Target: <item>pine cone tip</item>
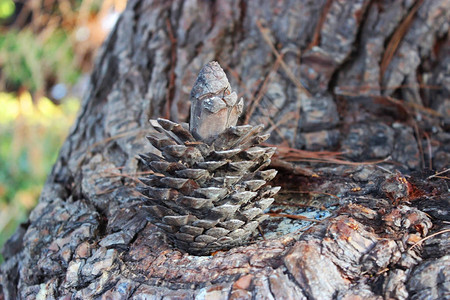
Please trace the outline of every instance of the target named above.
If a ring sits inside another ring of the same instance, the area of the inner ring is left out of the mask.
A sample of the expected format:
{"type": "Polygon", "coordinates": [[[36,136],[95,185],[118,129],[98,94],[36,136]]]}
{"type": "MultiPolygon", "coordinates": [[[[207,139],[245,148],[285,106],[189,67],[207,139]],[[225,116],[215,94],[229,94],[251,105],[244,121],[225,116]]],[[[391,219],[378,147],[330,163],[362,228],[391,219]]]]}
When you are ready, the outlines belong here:
{"type": "Polygon", "coordinates": [[[191,108],[190,131],[196,137],[203,140],[216,136],[224,131],[231,126],[235,126],[239,117],[243,110],[243,99],[238,100],[236,93],[232,91],[231,87],[224,71],[217,62],[213,61],[206,64],[201,70],[191,91],[191,108]]]}

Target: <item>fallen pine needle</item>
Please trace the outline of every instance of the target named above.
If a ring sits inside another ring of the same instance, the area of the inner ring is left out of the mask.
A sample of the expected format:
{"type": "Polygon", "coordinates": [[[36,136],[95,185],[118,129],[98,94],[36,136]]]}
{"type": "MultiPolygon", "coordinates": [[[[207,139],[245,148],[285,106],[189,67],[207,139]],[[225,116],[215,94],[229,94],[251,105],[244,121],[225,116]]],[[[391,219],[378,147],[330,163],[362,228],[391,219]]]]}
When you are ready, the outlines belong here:
{"type": "Polygon", "coordinates": [[[321,220],[317,220],[308,218],[303,216],[297,215],[288,214],[274,213],[267,213],[265,214],[274,217],[283,217],[292,219],[308,221],[312,222],[316,222],[318,223],[322,222],[321,220]]]}
{"type": "Polygon", "coordinates": [[[450,171],[450,168],[447,169],[442,171],[434,174],[435,175],[432,175],[427,178],[428,180],[432,178],[437,177],[440,175],[450,171]]]}
{"type": "Polygon", "coordinates": [[[430,235],[420,240],[412,245],[408,250],[408,251],[410,250],[424,241],[430,239],[430,238],[435,236],[441,234],[448,232],[450,232],[450,229],[447,229],[440,231],[430,235]]]}
{"type": "Polygon", "coordinates": [[[338,196],[330,193],[321,192],[317,191],[301,191],[283,190],[285,191],[280,191],[279,194],[312,194],[327,195],[335,198],[339,198],[338,196]]]}

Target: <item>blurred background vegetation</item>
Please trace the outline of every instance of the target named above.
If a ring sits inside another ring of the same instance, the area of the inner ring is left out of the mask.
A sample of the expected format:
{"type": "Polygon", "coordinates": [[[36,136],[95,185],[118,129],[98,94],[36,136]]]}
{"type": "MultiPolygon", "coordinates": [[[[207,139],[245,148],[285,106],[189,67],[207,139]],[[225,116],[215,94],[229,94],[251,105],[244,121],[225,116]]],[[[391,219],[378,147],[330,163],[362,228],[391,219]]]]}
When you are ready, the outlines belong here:
{"type": "Polygon", "coordinates": [[[0,0],[0,248],[5,243],[20,223],[26,221],[29,212],[36,204],[47,175],[56,159],[60,148],[75,118],[80,105],[80,99],[87,85],[88,75],[92,68],[96,52],[114,25],[121,11],[125,8],[126,0],[0,0]]]}

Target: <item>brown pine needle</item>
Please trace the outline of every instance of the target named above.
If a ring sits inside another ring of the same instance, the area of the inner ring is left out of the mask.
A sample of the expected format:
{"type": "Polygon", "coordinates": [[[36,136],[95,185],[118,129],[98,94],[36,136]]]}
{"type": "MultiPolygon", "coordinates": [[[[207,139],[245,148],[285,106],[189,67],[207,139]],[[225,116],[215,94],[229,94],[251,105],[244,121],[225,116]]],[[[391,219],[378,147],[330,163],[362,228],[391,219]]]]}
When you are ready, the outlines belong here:
{"type": "Polygon", "coordinates": [[[310,43],[305,50],[309,50],[318,45],[320,41],[320,34],[328,13],[333,1],[331,0],[327,0],[327,1],[323,7],[321,14],[314,31],[313,37],[310,43]]]}
{"type": "Polygon", "coordinates": [[[316,208],[316,206],[314,206],[306,204],[290,202],[283,201],[277,200],[273,203],[276,205],[280,205],[292,207],[309,208],[309,207],[316,208]]]}
{"type": "Polygon", "coordinates": [[[281,56],[281,55],[272,42],[269,35],[269,29],[264,27],[263,26],[259,20],[258,21],[257,19],[256,24],[263,37],[264,41],[268,44],[276,58],[280,60],[281,66],[286,73],[287,75],[300,91],[309,97],[311,97],[311,94],[303,87],[302,83],[298,80],[297,76],[293,73],[289,67],[283,60],[281,56]]]}
{"type": "Polygon", "coordinates": [[[431,141],[430,137],[428,133],[424,131],[423,134],[425,138],[427,143],[428,159],[428,163],[429,169],[433,169],[432,164],[433,153],[432,150],[431,141]]]}
{"type": "Polygon", "coordinates": [[[339,198],[338,196],[330,193],[321,192],[317,191],[297,191],[283,190],[285,191],[281,191],[277,194],[316,194],[327,195],[332,197],[339,198]]]}
{"type": "Polygon", "coordinates": [[[417,11],[422,4],[423,0],[418,0],[410,11],[409,13],[399,26],[392,36],[392,37],[387,46],[380,65],[380,77],[383,78],[384,74],[400,44],[400,43],[408,30],[412,22],[417,11]]]}
{"type": "MultiPolygon", "coordinates": [[[[393,103],[402,107],[405,109],[408,108],[412,108],[436,117],[442,117],[441,113],[435,110],[416,103],[409,102],[405,102],[401,100],[393,98],[393,97],[369,94],[367,97],[373,99],[376,103],[376,101],[385,100],[389,102],[393,103]]],[[[345,91],[341,91],[337,94],[343,96],[355,97],[360,95],[356,93],[345,91]]],[[[405,85],[403,86],[396,86],[397,88],[404,87],[409,87],[405,85]]],[[[441,90],[444,87],[440,87],[441,90]]],[[[378,90],[383,90],[382,88],[378,90]]]]}
{"type": "Polygon", "coordinates": [[[99,145],[105,144],[110,141],[116,140],[120,138],[128,136],[134,134],[139,134],[140,132],[144,132],[144,130],[140,129],[133,129],[135,130],[126,131],[110,137],[104,139],[93,144],[88,147],[87,151],[89,151],[99,145]]]}
{"type": "Polygon", "coordinates": [[[380,275],[390,270],[388,269],[390,268],[385,268],[381,270],[376,273],[376,275],[380,275]]]}
{"type": "Polygon", "coordinates": [[[412,245],[408,250],[408,251],[415,247],[416,246],[420,244],[426,240],[427,240],[437,235],[442,234],[448,232],[450,232],[450,229],[446,229],[441,231],[440,231],[430,235],[420,240],[412,245]]]}
{"type": "Polygon", "coordinates": [[[245,116],[245,119],[244,124],[248,124],[250,117],[253,115],[254,111],[259,104],[266,92],[268,87],[268,83],[270,82],[272,73],[276,72],[278,69],[281,62],[283,58],[282,56],[278,57],[277,58],[277,59],[269,72],[266,76],[258,93],[255,99],[254,100],[252,99],[251,103],[249,103],[250,108],[247,112],[245,116]]]}
{"type": "Polygon", "coordinates": [[[450,168],[448,168],[444,170],[434,174],[435,175],[432,175],[426,178],[428,179],[428,180],[435,177],[439,177],[439,175],[441,175],[445,173],[450,171],[450,168]]]}
{"type": "Polygon", "coordinates": [[[450,177],[444,176],[434,176],[437,178],[448,180],[450,180],[450,177]]]}
{"type": "MultiPolygon", "coordinates": [[[[340,158],[343,152],[321,151],[306,151],[284,146],[277,146],[277,151],[274,156],[275,159],[279,159],[285,161],[299,162],[301,161],[330,163],[346,165],[370,165],[389,162],[390,157],[385,158],[385,159],[367,162],[354,162],[345,160],[340,158]]],[[[268,144],[264,143],[265,146],[275,147],[275,145],[268,144]]]]}
{"type": "Polygon", "coordinates": [[[316,222],[318,223],[322,222],[321,220],[317,220],[308,218],[300,215],[285,214],[279,213],[267,213],[265,214],[274,217],[283,217],[292,219],[301,220],[312,222],[316,222]]]}

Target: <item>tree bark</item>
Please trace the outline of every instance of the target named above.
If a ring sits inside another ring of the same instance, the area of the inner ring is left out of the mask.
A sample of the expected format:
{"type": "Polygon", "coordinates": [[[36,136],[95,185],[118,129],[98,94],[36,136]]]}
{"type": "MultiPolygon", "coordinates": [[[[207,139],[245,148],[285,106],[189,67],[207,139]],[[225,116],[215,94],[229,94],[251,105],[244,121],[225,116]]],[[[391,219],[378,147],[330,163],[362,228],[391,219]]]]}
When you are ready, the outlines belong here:
{"type": "Polygon", "coordinates": [[[37,206],[5,247],[1,281],[5,299],[192,299],[380,299],[384,298],[439,299],[450,297],[449,212],[448,174],[435,175],[434,170],[448,169],[450,156],[450,75],[449,38],[450,0],[424,1],[307,1],[168,1],[130,0],[116,27],[102,48],[77,120],[62,148],[58,159],[46,183],[37,206]],[[173,248],[159,229],[150,222],[147,210],[136,190],[138,171],[136,154],[153,151],[144,137],[151,131],[150,118],[164,117],[179,122],[188,120],[190,91],[201,66],[216,59],[228,75],[231,85],[246,101],[244,114],[239,123],[263,124],[272,135],[268,142],[277,145],[279,150],[273,164],[281,172],[275,180],[285,189],[284,197],[277,198],[277,208],[298,205],[325,207],[332,215],[300,232],[293,220],[282,234],[279,225],[287,219],[272,210],[273,219],[261,229],[267,239],[257,239],[250,244],[210,256],[192,256],[173,248]],[[299,150],[326,150],[314,161],[299,150]],[[382,165],[344,163],[350,161],[383,161],[382,165]],[[291,163],[300,158],[309,162],[291,163]]]}

